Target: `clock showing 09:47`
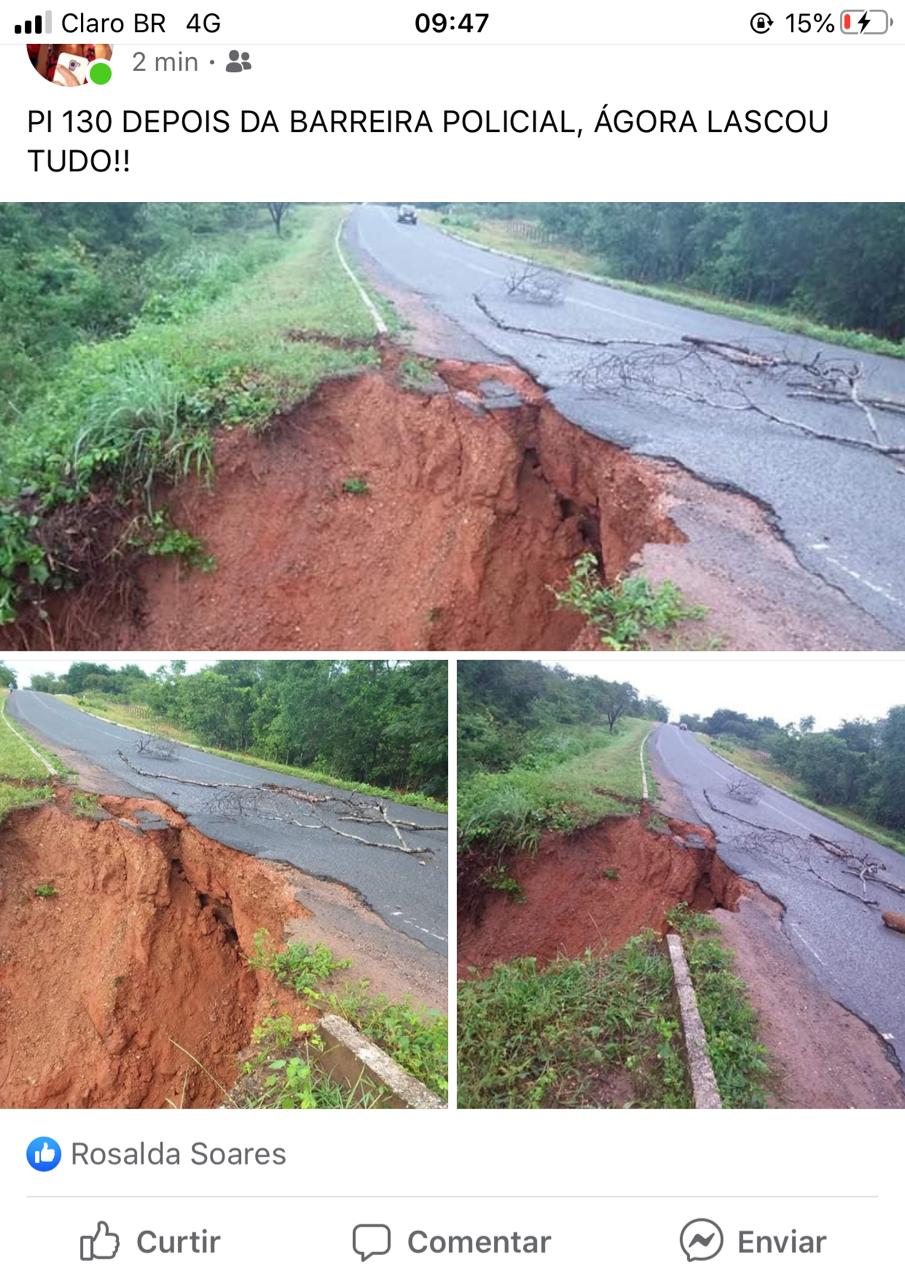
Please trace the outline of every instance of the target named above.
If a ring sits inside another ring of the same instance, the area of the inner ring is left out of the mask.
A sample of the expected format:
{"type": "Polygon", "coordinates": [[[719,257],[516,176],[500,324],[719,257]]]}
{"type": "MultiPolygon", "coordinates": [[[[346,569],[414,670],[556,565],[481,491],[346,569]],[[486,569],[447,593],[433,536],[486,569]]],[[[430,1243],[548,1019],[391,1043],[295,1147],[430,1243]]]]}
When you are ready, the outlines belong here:
{"type": "Polygon", "coordinates": [[[418,13],[415,19],[415,27],[417,32],[421,34],[433,33],[438,34],[460,32],[479,34],[483,31],[489,17],[489,13],[466,13],[458,15],[418,13]]]}

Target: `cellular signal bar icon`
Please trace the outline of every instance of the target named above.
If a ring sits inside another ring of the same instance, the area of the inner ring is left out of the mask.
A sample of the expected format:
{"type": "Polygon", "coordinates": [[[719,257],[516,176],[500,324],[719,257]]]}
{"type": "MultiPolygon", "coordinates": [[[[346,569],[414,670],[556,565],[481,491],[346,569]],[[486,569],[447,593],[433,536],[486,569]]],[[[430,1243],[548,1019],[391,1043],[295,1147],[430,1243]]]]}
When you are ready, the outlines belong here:
{"type": "Polygon", "coordinates": [[[52,12],[48,11],[43,15],[37,14],[33,20],[27,20],[20,24],[15,24],[13,32],[17,35],[36,35],[49,34],[52,29],[52,12]]]}

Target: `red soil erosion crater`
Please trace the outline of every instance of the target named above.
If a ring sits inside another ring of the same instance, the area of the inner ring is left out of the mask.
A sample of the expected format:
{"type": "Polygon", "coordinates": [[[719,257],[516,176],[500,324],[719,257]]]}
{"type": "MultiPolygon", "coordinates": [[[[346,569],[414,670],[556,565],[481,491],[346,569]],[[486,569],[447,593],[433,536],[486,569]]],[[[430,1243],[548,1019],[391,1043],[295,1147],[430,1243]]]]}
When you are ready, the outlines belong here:
{"type": "MultiPolygon", "coordinates": [[[[166,805],[150,800],[102,799],[107,816],[98,821],[73,815],[62,792],[56,804],[13,812],[0,829],[0,1107],[214,1107],[237,1078],[236,1054],[249,1046],[252,1029],[262,1016],[290,1008],[269,975],[249,971],[245,958],[257,929],[266,928],[277,943],[292,916],[307,915],[278,869],[202,836],[166,805]],[[159,829],[141,830],[135,816],[161,818],[159,829]],[[39,898],[34,889],[49,883],[56,896],[39,898]],[[173,1040],[200,1061],[206,1070],[198,1069],[173,1040]]],[[[293,996],[296,1017],[306,1019],[293,996]]]]}
{"type": "Polygon", "coordinates": [[[123,648],[318,649],[570,648],[582,646],[583,619],[556,609],[548,587],[564,585],[576,557],[589,548],[601,558],[607,580],[612,580],[647,543],[684,540],[661,509],[661,488],[652,467],[569,423],[546,402],[540,387],[515,367],[446,362],[429,391],[403,390],[391,369],[400,352],[385,351],[381,371],[326,383],[306,402],[256,436],[241,429],[218,435],[214,487],[190,481],[161,497],[176,524],[198,537],[217,562],[214,573],[188,572],[172,559],[146,561],[137,571],[137,587],[128,603],[111,604],[100,583],[50,602],[51,628],[75,647],[123,648]],[[347,492],[345,482],[364,479],[367,491],[347,492]]]}
{"type": "Polygon", "coordinates": [[[652,830],[646,813],[639,817],[611,818],[573,834],[549,833],[543,836],[536,854],[523,854],[507,862],[507,870],[522,888],[521,902],[504,891],[487,890],[458,925],[459,977],[469,977],[469,969],[485,975],[494,964],[533,955],[542,967],[561,954],[573,958],[588,949],[612,951],[648,927],[665,934],[667,914],[680,902],[703,912],[718,906],[735,909],[745,885],[717,856],[711,830],[668,819],[668,831],[652,830]]]}

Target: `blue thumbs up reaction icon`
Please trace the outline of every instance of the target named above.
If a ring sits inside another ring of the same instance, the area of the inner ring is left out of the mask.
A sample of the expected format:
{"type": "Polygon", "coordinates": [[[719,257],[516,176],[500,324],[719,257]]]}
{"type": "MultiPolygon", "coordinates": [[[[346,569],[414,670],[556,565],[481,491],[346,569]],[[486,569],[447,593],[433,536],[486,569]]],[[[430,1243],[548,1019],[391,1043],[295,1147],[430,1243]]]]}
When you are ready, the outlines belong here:
{"type": "Polygon", "coordinates": [[[38,1172],[46,1172],[55,1169],[60,1162],[62,1154],[61,1147],[54,1139],[42,1136],[35,1139],[29,1144],[26,1154],[29,1165],[38,1172]]]}

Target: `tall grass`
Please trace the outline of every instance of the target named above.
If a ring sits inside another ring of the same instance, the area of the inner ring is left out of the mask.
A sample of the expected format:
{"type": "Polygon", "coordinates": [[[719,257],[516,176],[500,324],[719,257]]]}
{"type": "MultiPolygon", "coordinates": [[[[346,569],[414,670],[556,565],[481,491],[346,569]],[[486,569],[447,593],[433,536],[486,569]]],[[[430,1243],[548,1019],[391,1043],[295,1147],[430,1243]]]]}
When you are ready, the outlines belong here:
{"type": "Polygon", "coordinates": [[[193,245],[190,271],[183,256],[167,266],[155,263],[157,288],[148,295],[138,322],[124,336],[74,347],[37,398],[32,398],[2,431],[4,466],[0,481],[0,624],[14,620],[21,597],[49,582],[51,564],[35,531],[43,516],[61,504],[76,504],[103,483],[123,498],[139,491],[150,511],[155,484],[210,471],[213,453],[211,429],[241,425],[256,429],[306,397],[322,380],[378,362],[376,348],[358,344],[348,349],[317,341],[318,336],[365,339],[375,336],[374,322],[335,255],[333,241],[341,209],[310,206],[296,210],[293,235],[278,243],[272,233],[243,232],[213,252],[193,245]]]}
{"type": "MultiPolygon", "coordinates": [[[[533,956],[496,966],[487,978],[459,983],[459,1105],[463,1107],[550,1107],[617,1106],[685,1108],[693,1105],[682,1053],[671,966],[656,932],[645,931],[608,956],[588,951],[576,958],[560,958],[540,971],[533,956]]],[[[709,1052],[725,1107],[765,1107],[769,1067],[766,1052],[759,1041],[757,1019],[742,981],[732,973],[732,956],[720,940],[718,925],[709,917],[681,907],[670,914],[670,925],[682,934],[706,1032],[709,1052]]]]}
{"type": "Polygon", "coordinates": [[[476,843],[493,850],[518,852],[535,849],[543,830],[574,830],[609,816],[637,812],[643,795],[639,754],[640,744],[649,727],[646,721],[627,718],[618,723],[616,733],[610,734],[606,728],[561,731],[536,741],[517,765],[501,773],[477,773],[460,782],[458,791],[459,847],[463,850],[476,843]]]}

